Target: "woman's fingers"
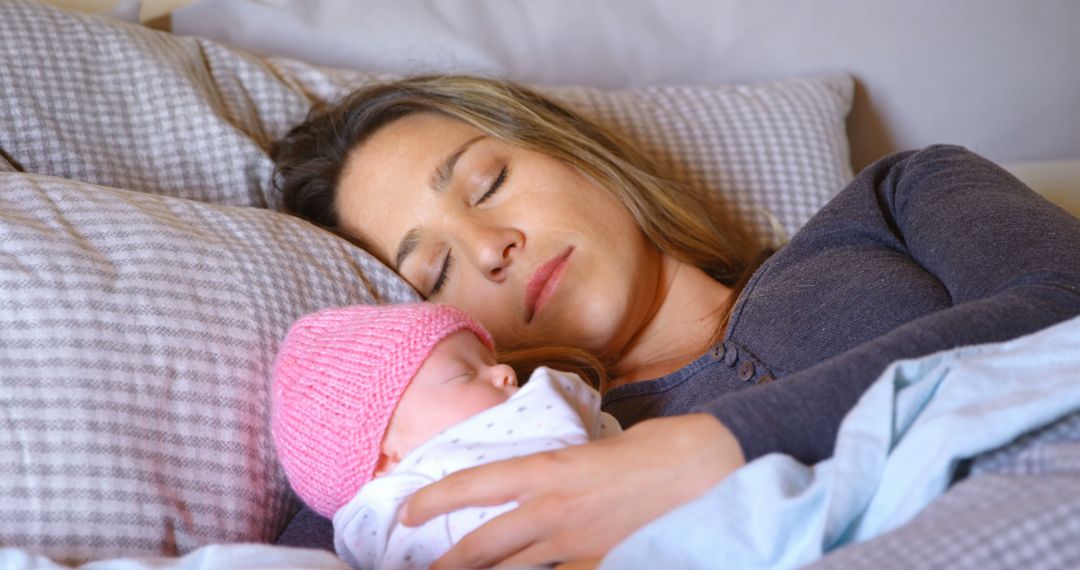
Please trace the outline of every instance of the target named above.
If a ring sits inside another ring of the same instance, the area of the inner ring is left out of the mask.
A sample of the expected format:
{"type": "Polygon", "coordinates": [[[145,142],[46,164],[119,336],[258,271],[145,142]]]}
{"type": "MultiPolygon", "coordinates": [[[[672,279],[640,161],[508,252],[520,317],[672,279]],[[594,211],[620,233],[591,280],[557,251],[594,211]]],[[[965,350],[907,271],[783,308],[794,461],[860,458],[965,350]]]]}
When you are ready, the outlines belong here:
{"type": "Polygon", "coordinates": [[[445,568],[454,569],[488,568],[501,561],[505,561],[536,542],[538,528],[522,518],[521,509],[515,509],[496,517],[463,538],[430,567],[434,570],[445,568]]]}
{"type": "Polygon", "coordinates": [[[401,521],[412,526],[462,507],[494,505],[516,500],[518,508],[493,519],[463,539],[438,562],[441,567],[484,567],[499,564],[540,564],[600,557],[625,537],[648,522],[705,492],[744,462],[740,447],[730,431],[709,414],[690,415],[644,421],[617,436],[560,450],[508,460],[458,472],[417,492],[406,504],[401,521]]]}
{"type": "Polygon", "coordinates": [[[452,474],[415,492],[406,502],[400,514],[400,521],[406,526],[418,526],[439,515],[446,514],[465,507],[474,506],[494,506],[517,500],[522,488],[522,473],[528,473],[531,456],[523,457],[495,462],[459,471],[452,474]]]}
{"type": "MultiPolygon", "coordinates": [[[[560,548],[555,543],[548,541],[533,544],[533,545],[499,562],[497,566],[510,568],[531,567],[550,564],[573,557],[581,556],[593,561],[593,566],[584,566],[592,568],[603,558],[594,554],[586,554],[580,555],[568,554],[566,548],[560,548]]],[[[560,563],[557,567],[564,568],[568,563],[560,563]]]]}
{"type": "MultiPolygon", "coordinates": [[[[537,502],[531,502],[498,516],[463,538],[435,563],[432,568],[488,568],[494,566],[531,566],[587,557],[595,557],[604,552],[602,544],[607,544],[602,520],[592,519],[570,521],[567,506],[572,499],[560,498],[537,502]],[[575,531],[583,527],[597,527],[595,532],[582,535],[575,531]],[[559,527],[564,524],[573,531],[564,533],[559,527]]],[[[588,515],[591,510],[587,505],[582,505],[581,513],[588,515]]]]}

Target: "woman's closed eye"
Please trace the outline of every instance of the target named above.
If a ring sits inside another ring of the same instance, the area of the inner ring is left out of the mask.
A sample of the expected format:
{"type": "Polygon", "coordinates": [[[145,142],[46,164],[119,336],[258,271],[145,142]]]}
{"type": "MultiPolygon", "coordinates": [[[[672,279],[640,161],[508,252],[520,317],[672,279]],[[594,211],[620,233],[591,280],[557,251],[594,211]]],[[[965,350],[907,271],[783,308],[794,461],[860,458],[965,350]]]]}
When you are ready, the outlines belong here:
{"type": "Polygon", "coordinates": [[[479,205],[483,203],[498,191],[500,187],[504,184],[509,173],[508,166],[504,166],[500,171],[498,175],[491,185],[488,191],[478,199],[476,205],[479,205]]]}
{"type": "Polygon", "coordinates": [[[453,261],[452,251],[448,251],[443,263],[439,276],[432,288],[428,296],[430,298],[438,295],[441,291],[444,285],[448,275],[449,269],[453,261]]]}
{"type": "MultiPolygon", "coordinates": [[[[428,298],[434,297],[440,293],[447,279],[450,267],[453,261],[452,251],[448,251],[437,279],[430,291],[428,298]]],[[[477,200],[476,205],[482,204],[497,192],[504,184],[509,174],[508,166],[503,166],[495,180],[492,183],[487,191],[477,200]]]]}

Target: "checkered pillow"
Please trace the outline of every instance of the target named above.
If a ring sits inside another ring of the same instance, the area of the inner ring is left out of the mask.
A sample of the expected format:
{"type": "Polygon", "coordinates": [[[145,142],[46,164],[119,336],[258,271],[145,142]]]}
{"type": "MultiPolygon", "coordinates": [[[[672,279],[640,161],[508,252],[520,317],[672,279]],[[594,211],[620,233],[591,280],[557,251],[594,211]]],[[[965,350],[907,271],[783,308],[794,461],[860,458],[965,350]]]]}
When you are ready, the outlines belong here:
{"type": "Polygon", "coordinates": [[[273,164],[268,155],[269,146],[308,113],[309,101],[271,72],[259,59],[202,39],[174,36],[112,19],[68,12],[24,0],[5,0],[0,3],[0,139],[0,153],[22,171],[41,173],[108,186],[222,204],[265,207],[273,203],[268,191],[273,164]]]}
{"type": "Polygon", "coordinates": [[[707,189],[715,199],[731,204],[742,218],[751,221],[761,236],[772,236],[777,245],[795,232],[852,178],[844,120],[850,108],[854,82],[845,74],[754,84],[716,87],[684,86],[649,87],[616,91],[581,88],[552,89],[550,94],[622,132],[675,173],[676,177],[696,187],[707,189]],[[779,236],[773,232],[773,221],[779,224],[779,236]]]}
{"type": "Polygon", "coordinates": [[[70,563],[113,556],[179,554],[211,542],[273,542],[298,506],[276,462],[268,427],[270,370],[278,344],[295,318],[326,306],[416,300],[414,292],[367,254],[331,234],[292,217],[262,209],[230,207],[107,188],[47,176],[0,172],[0,407],[0,546],[17,546],[70,563]]]}

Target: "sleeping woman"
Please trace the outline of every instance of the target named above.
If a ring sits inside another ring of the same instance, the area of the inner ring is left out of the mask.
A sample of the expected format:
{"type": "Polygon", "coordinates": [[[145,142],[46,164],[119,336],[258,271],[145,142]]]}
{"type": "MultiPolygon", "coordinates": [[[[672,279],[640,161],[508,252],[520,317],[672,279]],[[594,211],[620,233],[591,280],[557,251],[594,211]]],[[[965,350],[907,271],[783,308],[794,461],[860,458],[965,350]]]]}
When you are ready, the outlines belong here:
{"type": "Polygon", "coordinates": [[[317,109],[275,148],[278,186],[287,210],[352,240],[393,268],[427,299],[460,306],[507,348],[570,345],[583,348],[605,362],[611,382],[603,387],[603,407],[628,430],[609,439],[464,470],[416,493],[403,510],[403,521],[413,525],[458,508],[517,501],[520,507],[476,529],[440,560],[447,568],[597,559],[640,526],[699,496],[749,460],[778,451],[810,464],[830,457],[840,420],[889,363],[963,345],[1008,340],[1080,314],[1080,221],[1040,197],[997,166],[961,148],[942,145],[888,156],[867,167],[776,253],[760,251],[742,230],[700,194],[663,176],[646,158],[617,136],[520,86],[484,79],[440,75],[366,87],[330,107],[317,109]]]}

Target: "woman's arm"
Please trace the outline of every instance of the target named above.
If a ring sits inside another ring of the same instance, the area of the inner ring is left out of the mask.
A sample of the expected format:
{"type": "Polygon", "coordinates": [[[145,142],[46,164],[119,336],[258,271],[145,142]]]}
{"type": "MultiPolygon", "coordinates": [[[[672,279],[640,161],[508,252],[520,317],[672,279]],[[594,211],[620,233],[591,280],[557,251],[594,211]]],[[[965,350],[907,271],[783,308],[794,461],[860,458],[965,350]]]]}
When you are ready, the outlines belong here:
{"type": "MultiPolygon", "coordinates": [[[[734,432],[748,460],[770,452],[783,452],[810,464],[830,456],[839,422],[889,363],[954,347],[1012,339],[1080,314],[1080,221],[1044,200],[998,166],[960,148],[941,146],[895,155],[872,165],[807,225],[805,237],[790,247],[850,247],[853,242],[883,244],[914,262],[941,284],[953,306],[914,319],[869,341],[771,383],[717,399],[696,409],[711,413],[734,432]]],[[[857,275],[859,267],[832,269],[857,275]]]]}
{"type": "Polygon", "coordinates": [[[468,506],[494,505],[516,500],[520,507],[499,516],[470,534],[449,551],[433,568],[485,568],[496,564],[519,565],[574,561],[599,557],[639,527],[702,494],[744,463],[735,438],[708,413],[642,421],[619,435],[579,446],[502,461],[455,473],[413,494],[400,514],[405,525],[416,526],[440,514],[468,506]]]}

